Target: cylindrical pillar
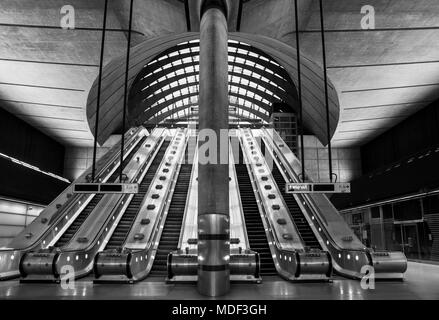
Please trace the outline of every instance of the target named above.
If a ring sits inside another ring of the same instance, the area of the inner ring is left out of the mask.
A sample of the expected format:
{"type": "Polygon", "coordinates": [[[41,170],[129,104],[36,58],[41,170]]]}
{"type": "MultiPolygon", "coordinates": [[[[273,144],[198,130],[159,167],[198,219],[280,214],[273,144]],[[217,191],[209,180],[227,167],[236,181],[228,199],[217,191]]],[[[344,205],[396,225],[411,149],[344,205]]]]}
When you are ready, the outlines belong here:
{"type": "Polygon", "coordinates": [[[201,294],[209,296],[218,296],[223,295],[229,291],[230,283],[230,272],[229,267],[230,253],[229,196],[228,141],[227,137],[229,100],[228,95],[228,33],[225,9],[218,5],[219,1],[213,1],[215,5],[206,6],[201,16],[200,37],[200,84],[199,107],[199,122],[200,138],[199,142],[198,201],[198,290],[201,294]],[[210,147],[206,151],[206,142],[210,147]],[[212,150],[215,146],[217,150],[212,150]]]}

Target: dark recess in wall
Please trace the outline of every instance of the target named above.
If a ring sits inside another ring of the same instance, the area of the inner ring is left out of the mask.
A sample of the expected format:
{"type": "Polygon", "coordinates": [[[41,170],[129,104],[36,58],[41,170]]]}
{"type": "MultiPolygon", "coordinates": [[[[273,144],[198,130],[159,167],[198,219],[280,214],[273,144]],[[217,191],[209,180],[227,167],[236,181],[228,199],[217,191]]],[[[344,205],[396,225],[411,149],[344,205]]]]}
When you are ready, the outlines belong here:
{"type": "Polygon", "coordinates": [[[65,147],[33,127],[0,107],[0,152],[7,155],[37,167],[44,171],[52,172],[59,175],[63,175],[65,147]]]}
{"type": "Polygon", "coordinates": [[[65,182],[39,172],[15,163],[8,159],[0,157],[0,168],[1,172],[0,177],[0,195],[10,198],[23,200],[38,203],[43,205],[47,205],[61,193],[69,184],[65,182]]]}
{"type": "Polygon", "coordinates": [[[362,147],[361,149],[363,173],[367,174],[412,155],[423,150],[434,146],[439,145],[439,100],[423,109],[396,126],[362,147]]]}
{"type": "Polygon", "coordinates": [[[335,195],[330,199],[338,209],[343,209],[390,199],[402,196],[420,193],[439,188],[439,100],[415,114],[393,128],[362,147],[361,151],[363,170],[363,176],[351,182],[352,191],[351,195],[335,195]]]}

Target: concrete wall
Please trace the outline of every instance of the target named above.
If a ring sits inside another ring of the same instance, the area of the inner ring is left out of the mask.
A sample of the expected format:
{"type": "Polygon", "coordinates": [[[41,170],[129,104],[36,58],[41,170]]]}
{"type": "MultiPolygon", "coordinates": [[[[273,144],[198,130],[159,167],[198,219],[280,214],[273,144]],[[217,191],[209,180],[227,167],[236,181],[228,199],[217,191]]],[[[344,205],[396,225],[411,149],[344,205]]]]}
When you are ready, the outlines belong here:
{"type": "MultiPolygon", "coordinates": [[[[305,161],[305,168],[315,182],[325,182],[329,181],[329,172],[328,149],[321,144],[315,136],[305,136],[304,139],[305,161]]],[[[355,178],[359,177],[362,173],[361,168],[361,157],[359,148],[332,148],[332,157],[333,173],[337,174],[337,182],[349,182],[355,178]]]]}
{"type": "MultiPolygon", "coordinates": [[[[68,179],[72,181],[79,177],[86,169],[92,166],[93,162],[93,147],[67,147],[66,149],[64,167],[64,176],[68,179]]],[[[99,159],[107,152],[116,144],[120,142],[120,136],[116,135],[112,135],[106,142],[106,143],[97,149],[97,160],[99,159]]]]}
{"type": "MultiPolygon", "coordinates": [[[[133,16],[133,30],[141,32],[145,35],[141,36],[134,34],[132,38],[132,44],[135,45],[146,39],[172,33],[181,33],[187,31],[184,3],[177,0],[144,0],[142,1],[134,1],[133,16]]],[[[129,9],[130,1],[110,1],[109,6],[117,17],[122,27],[128,30],[129,22],[129,9]]]]}
{"type": "MultiPolygon", "coordinates": [[[[295,44],[295,35],[291,33],[294,29],[294,8],[292,0],[255,0],[244,4],[242,16],[241,28],[241,32],[258,34],[278,39],[283,41],[291,45],[295,44]]],[[[304,8],[303,4],[300,8],[304,8]]]]}
{"type": "Polygon", "coordinates": [[[36,218],[44,208],[43,206],[27,203],[6,199],[0,198],[0,248],[7,246],[8,243],[36,218]]]}

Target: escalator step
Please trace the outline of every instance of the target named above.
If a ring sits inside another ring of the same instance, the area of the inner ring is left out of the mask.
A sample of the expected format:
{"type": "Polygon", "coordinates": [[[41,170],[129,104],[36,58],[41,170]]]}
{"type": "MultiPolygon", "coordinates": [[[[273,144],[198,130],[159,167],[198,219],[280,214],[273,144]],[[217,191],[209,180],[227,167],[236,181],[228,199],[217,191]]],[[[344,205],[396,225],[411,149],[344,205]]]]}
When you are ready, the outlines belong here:
{"type": "Polygon", "coordinates": [[[124,243],[135,220],[140,209],[140,207],[152,181],[162,161],[168,147],[170,143],[169,141],[164,141],[161,146],[150,166],[141,183],[139,187],[140,192],[137,194],[135,194],[118,224],[104,250],[108,250],[115,249],[121,247],[124,243]]]}
{"type": "MultiPolygon", "coordinates": [[[[193,165],[191,164],[182,164],[181,166],[172,198],[168,211],[166,219],[153,265],[149,275],[152,276],[166,277],[167,273],[167,258],[169,253],[178,249],[178,244],[180,236],[181,226],[182,226],[185,208],[193,165]]],[[[185,153],[185,158],[187,163],[189,149],[187,146],[185,153]]]]}
{"type": "Polygon", "coordinates": [[[271,254],[262,220],[259,211],[247,169],[246,164],[236,164],[235,166],[242,205],[250,247],[253,250],[259,253],[261,262],[261,275],[275,275],[277,274],[271,254]]]}
{"type": "MultiPolygon", "coordinates": [[[[68,244],[93,210],[100,201],[104,196],[103,194],[98,194],[94,196],[94,197],[82,211],[75,220],[64,233],[60,238],[55,245],[55,247],[63,247],[68,244]]],[[[147,137],[143,137],[141,140],[125,159],[121,165],[125,168],[133,158],[136,153],[144,143],[147,137]]],[[[119,171],[117,168],[115,171],[107,181],[113,182],[117,181],[119,175],[119,171]]]]}
{"type": "Polygon", "coordinates": [[[311,228],[302,212],[293,195],[285,192],[285,188],[282,187],[286,182],[281,173],[278,167],[275,165],[272,172],[273,177],[281,192],[285,202],[289,210],[290,215],[294,222],[301,237],[303,241],[305,246],[315,249],[321,249],[320,245],[311,228]]]}

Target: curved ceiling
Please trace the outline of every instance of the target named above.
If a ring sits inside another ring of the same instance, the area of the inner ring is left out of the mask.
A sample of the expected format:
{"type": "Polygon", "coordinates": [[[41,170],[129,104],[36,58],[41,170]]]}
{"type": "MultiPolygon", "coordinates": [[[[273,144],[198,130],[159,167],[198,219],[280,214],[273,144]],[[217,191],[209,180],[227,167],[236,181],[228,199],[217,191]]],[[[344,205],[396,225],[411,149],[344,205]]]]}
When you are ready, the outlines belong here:
{"type": "MultiPolygon", "coordinates": [[[[153,60],[147,64],[137,76],[131,88],[128,113],[133,125],[141,125],[146,123],[157,124],[170,119],[180,118],[182,122],[192,115],[194,107],[198,107],[199,81],[199,40],[192,40],[166,50],[153,60]]],[[[273,110],[273,104],[280,103],[290,106],[297,106],[296,90],[293,82],[284,68],[263,52],[241,42],[229,40],[229,86],[230,108],[230,116],[238,119],[243,124],[256,121],[266,124],[273,110]]],[[[280,111],[289,112],[287,107],[280,111]]]]}
{"type": "MultiPolygon", "coordinates": [[[[231,51],[235,50],[231,59],[231,77],[236,76],[235,85],[231,85],[231,96],[236,98],[237,111],[242,118],[243,114],[247,118],[258,117],[266,121],[273,102],[282,101],[289,103],[292,108],[298,108],[294,102],[296,95],[294,85],[297,81],[297,73],[296,50],[292,47],[271,38],[239,33],[230,33],[231,51]],[[254,54],[264,58],[257,60],[254,54]],[[253,93],[258,95],[255,100],[253,93]],[[250,79],[254,84],[250,85],[250,79]]],[[[165,81],[167,74],[175,73],[171,63],[172,72],[165,71],[161,68],[170,64],[164,61],[169,58],[167,52],[178,46],[185,48],[198,46],[199,33],[185,33],[180,35],[173,35],[152,39],[133,48],[130,58],[129,75],[130,101],[128,122],[132,125],[143,123],[159,112],[165,113],[170,111],[169,107],[178,103],[187,109],[192,97],[196,97],[196,62],[191,59],[196,55],[188,53],[186,57],[188,79],[194,81],[173,88],[167,87],[171,82],[165,81]],[[152,77],[147,66],[161,55],[163,63],[157,63],[157,76],[152,77]],[[188,90],[185,95],[169,99],[169,95],[185,88],[188,90]],[[155,85],[156,78],[163,80],[163,85],[155,85]],[[186,99],[182,105],[181,98],[186,99]]],[[[97,139],[101,144],[122,125],[122,118],[125,71],[125,57],[118,57],[111,62],[104,68],[103,74],[97,139]]],[[[305,128],[316,135],[322,143],[326,144],[328,140],[326,126],[326,110],[324,92],[323,70],[308,58],[302,57],[302,86],[303,116],[305,128]]],[[[339,116],[338,94],[331,82],[329,81],[330,134],[333,135],[337,127],[339,116]]],[[[98,81],[96,79],[90,91],[87,103],[87,117],[91,131],[94,132],[98,81]]],[[[174,74],[174,83],[179,75],[174,74]]]]}
{"type": "MultiPolygon", "coordinates": [[[[361,30],[363,0],[324,1],[328,73],[337,90],[340,103],[340,120],[332,142],[333,147],[351,148],[363,145],[438,99],[439,51],[439,0],[374,0],[369,4],[375,6],[376,30],[361,30]]],[[[87,97],[99,70],[99,63],[104,1],[72,0],[67,4],[74,6],[76,14],[76,29],[64,30],[60,28],[60,8],[66,4],[65,0],[1,0],[0,5],[0,107],[11,113],[67,147],[93,147],[93,139],[86,114],[87,97]]],[[[132,44],[139,44],[145,41],[154,45],[156,37],[172,34],[177,36],[189,30],[196,31],[196,17],[186,15],[184,2],[176,0],[135,0],[132,44]]],[[[295,50],[294,0],[251,0],[243,3],[239,32],[276,39],[295,50]]],[[[299,0],[299,24],[302,54],[321,66],[322,56],[319,1],[299,0]]],[[[104,64],[126,53],[130,1],[109,1],[108,19],[104,64]]],[[[289,50],[281,49],[282,53],[269,53],[279,64],[290,63],[288,57],[279,57],[289,50]]],[[[165,45],[159,50],[152,48],[154,56],[165,50],[165,45]]],[[[238,25],[237,21],[229,24],[230,31],[238,25]]],[[[171,46],[186,40],[177,40],[171,46]]],[[[285,67],[290,74],[295,72],[285,67]]]]}

